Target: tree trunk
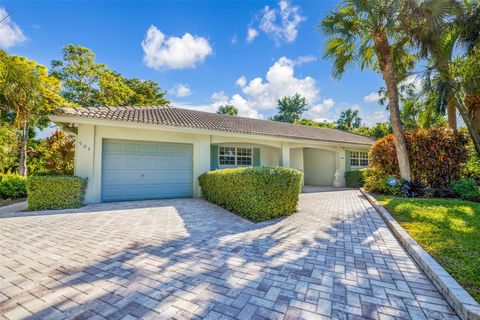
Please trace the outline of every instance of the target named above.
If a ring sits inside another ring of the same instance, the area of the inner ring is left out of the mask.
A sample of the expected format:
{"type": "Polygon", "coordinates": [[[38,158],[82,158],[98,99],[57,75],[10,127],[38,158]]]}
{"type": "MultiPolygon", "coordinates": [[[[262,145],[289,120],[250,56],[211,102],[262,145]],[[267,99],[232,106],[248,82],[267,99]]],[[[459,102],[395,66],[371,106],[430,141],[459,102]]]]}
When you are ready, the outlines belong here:
{"type": "Polygon", "coordinates": [[[391,122],[397,157],[400,171],[401,178],[407,181],[411,181],[411,175],[407,147],[400,115],[398,92],[398,86],[397,81],[393,67],[393,63],[390,44],[389,45],[387,36],[383,30],[377,30],[373,37],[375,49],[380,68],[387,88],[387,94],[389,101],[391,122]]]}
{"type": "Polygon", "coordinates": [[[457,95],[455,95],[455,100],[457,109],[458,109],[461,116],[464,121],[465,125],[467,128],[471,138],[473,142],[478,155],[480,156],[480,132],[476,130],[471,117],[470,114],[469,110],[462,100],[457,97],[457,95]]]}
{"type": "Polygon", "coordinates": [[[467,108],[468,108],[472,122],[474,128],[480,133],[480,93],[469,93],[465,95],[464,99],[464,103],[467,108]]]}
{"type": "Polygon", "coordinates": [[[18,170],[20,176],[26,176],[27,174],[27,163],[26,165],[27,157],[27,150],[28,134],[29,128],[28,121],[25,120],[22,126],[21,137],[20,155],[19,159],[20,161],[18,170]]]}
{"type": "Polygon", "coordinates": [[[447,109],[448,126],[455,132],[457,131],[457,117],[456,113],[455,100],[454,98],[450,98],[448,102],[447,109]]]}

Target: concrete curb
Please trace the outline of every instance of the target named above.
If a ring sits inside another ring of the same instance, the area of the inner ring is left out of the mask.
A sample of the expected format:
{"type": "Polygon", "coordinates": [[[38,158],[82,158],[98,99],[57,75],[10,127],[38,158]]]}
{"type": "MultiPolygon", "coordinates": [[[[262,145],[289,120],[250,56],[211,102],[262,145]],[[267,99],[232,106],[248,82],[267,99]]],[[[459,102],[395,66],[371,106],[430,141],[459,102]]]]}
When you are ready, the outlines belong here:
{"type": "Polygon", "coordinates": [[[384,207],[380,205],[376,199],[362,188],[361,191],[368,200],[380,215],[384,219],[388,226],[410,255],[411,255],[427,276],[434,284],[461,318],[465,320],[480,320],[480,306],[459,283],[455,280],[406,232],[384,207]]]}

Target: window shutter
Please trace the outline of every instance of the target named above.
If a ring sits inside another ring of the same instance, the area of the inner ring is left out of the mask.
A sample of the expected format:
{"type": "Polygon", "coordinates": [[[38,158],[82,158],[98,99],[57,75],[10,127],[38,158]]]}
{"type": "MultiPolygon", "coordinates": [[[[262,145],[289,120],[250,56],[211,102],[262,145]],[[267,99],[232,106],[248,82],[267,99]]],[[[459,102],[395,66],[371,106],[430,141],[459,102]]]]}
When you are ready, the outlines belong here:
{"type": "Polygon", "coordinates": [[[210,156],[211,156],[210,161],[211,159],[211,170],[215,170],[219,168],[218,159],[218,146],[216,145],[211,145],[210,156]]]}
{"type": "Polygon", "coordinates": [[[261,165],[261,161],[260,148],[253,148],[253,166],[259,166],[261,165]]]}
{"type": "Polygon", "coordinates": [[[348,151],[345,152],[345,158],[346,172],[351,171],[351,161],[350,163],[351,155],[351,151],[346,150],[348,151]]]}

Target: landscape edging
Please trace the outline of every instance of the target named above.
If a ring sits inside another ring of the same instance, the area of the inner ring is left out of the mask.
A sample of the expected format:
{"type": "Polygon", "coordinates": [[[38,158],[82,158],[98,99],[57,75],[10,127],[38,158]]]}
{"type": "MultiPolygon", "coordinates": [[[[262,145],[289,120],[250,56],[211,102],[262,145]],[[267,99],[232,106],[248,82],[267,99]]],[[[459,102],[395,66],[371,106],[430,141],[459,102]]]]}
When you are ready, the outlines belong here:
{"type": "Polygon", "coordinates": [[[460,284],[442,267],[407,233],[383,206],[379,204],[377,200],[365,190],[361,188],[362,193],[377,211],[400,242],[421,268],[427,276],[434,284],[461,318],[465,320],[480,320],[480,306],[460,284]]]}

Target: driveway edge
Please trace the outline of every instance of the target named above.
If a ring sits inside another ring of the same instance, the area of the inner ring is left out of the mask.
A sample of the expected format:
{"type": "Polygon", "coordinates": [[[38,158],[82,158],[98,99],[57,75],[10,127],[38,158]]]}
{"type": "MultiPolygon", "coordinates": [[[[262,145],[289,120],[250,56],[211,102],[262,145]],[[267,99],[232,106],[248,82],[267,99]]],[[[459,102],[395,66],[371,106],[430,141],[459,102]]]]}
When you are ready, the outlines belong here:
{"type": "Polygon", "coordinates": [[[370,194],[362,188],[360,190],[362,193],[386,222],[388,226],[403,246],[425,273],[443,295],[452,307],[463,320],[480,320],[480,306],[460,284],[442,267],[407,233],[383,206],[379,204],[377,200],[370,194]]]}

